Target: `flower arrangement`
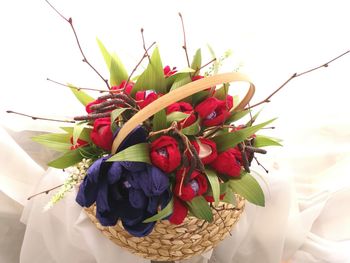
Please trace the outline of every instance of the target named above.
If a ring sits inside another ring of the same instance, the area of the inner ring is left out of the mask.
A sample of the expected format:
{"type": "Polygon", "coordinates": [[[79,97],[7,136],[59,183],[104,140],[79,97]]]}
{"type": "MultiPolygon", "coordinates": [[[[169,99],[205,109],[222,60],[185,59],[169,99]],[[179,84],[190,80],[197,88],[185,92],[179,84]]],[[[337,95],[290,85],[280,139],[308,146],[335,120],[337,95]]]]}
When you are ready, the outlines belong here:
{"type": "MultiPolygon", "coordinates": [[[[256,125],[257,114],[252,115],[252,108],[266,102],[292,79],[326,66],[333,61],[350,52],[349,51],[320,66],[292,76],[266,99],[252,106],[247,106],[254,93],[255,88],[247,76],[237,72],[218,74],[219,67],[229,53],[218,59],[214,55],[212,61],[203,65],[201,48],[196,51],[191,63],[188,55],[183,20],[180,14],[184,35],[184,43],[187,65],[181,69],[163,65],[158,47],[154,47],[155,42],[146,49],[142,29],[141,31],[145,53],[139,62],[129,74],[116,54],[109,52],[99,39],[97,42],[110,73],[109,80],[105,79],[88,61],[81,47],[71,18],[67,19],[46,1],[73,29],[84,62],[88,64],[106,84],[107,90],[86,89],[105,93],[97,97],[92,97],[82,89],[69,84],[59,84],[69,87],[78,100],[85,106],[86,115],[77,116],[71,121],[74,125],[62,127],[63,133],[53,133],[37,136],[32,139],[54,150],[62,152],[62,156],[50,162],[49,166],[61,169],[69,168],[70,175],[51,200],[47,207],[51,207],[77,185],[78,189],[76,200],[79,205],[86,208],[94,206],[96,219],[103,226],[115,226],[119,222],[132,237],[144,237],[150,235],[158,221],[167,221],[174,225],[181,225],[187,217],[194,217],[211,223],[223,204],[228,204],[233,211],[237,205],[237,199],[242,198],[256,205],[264,206],[265,202],[264,194],[258,182],[250,173],[250,166],[257,153],[266,154],[265,146],[280,146],[280,140],[258,134],[260,130],[267,127],[274,119],[256,125]],[[229,94],[230,83],[234,81],[245,81],[251,84],[243,100],[229,94]],[[145,58],[149,65],[137,77],[131,78],[145,58]],[[250,116],[249,121],[241,122],[244,116],[250,116]],[[203,69],[210,65],[210,69],[203,73],[203,69]]],[[[29,116],[36,120],[41,117],[29,116]]],[[[17,112],[8,112],[28,116],[17,112]]]]}

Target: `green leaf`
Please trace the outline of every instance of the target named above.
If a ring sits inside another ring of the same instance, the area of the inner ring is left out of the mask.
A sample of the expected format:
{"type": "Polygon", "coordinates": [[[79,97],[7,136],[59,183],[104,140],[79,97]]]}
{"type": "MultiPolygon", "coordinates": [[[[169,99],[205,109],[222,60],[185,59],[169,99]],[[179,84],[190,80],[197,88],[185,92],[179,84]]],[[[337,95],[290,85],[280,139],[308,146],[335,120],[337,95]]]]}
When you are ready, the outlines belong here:
{"type": "Polygon", "coordinates": [[[236,121],[242,118],[248,114],[249,112],[249,110],[242,110],[244,111],[233,112],[232,111],[230,116],[226,121],[226,123],[231,123],[236,121]]]}
{"type": "Polygon", "coordinates": [[[62,134],[51,133],[47,134],[44,134],[36,136],[31,138],[32,140],[45,146],[51,149],[58,151],[63,151],[61,152],[69,151],[71,146],[70,139],[71,136],[68,134],[62,134]]]}
{"type": "Polygon", "coordinates": [[[86,122],[83,122],[76,124],[73,129],[73,135],[72,133],[73,141],[73,145],[76,145],[78,140],[79,139],[81,134],[84,129],[88,124],[86,122]]]}
{"type": "MultiPolygon", "coordinates": [[[[85,127],[84,128],[81,133],[79,137],[81,139],[87,142],[91,142],[91,139],[90,134],[92,130],[91,128],[85,127]]],[[[67,132],[70,136],[70,137],[73,136],[74,127],[59,127],[63,130],[67,132]]]]}
{"type": "Polygon", "coordinates": [[[158,48],[155,48],[155,49],[150,59],[151,63],[147,66],[146,70],[140,75],[131,92],[132,96],[134,96],[137,91],[143,90],[147,90],[152,89],[159,93],[165,94],[167,91],[166,87],[167,83],[164,76],[163,67],[160,56],[158,48]]]}
{"type": "Polygon", "coordinates": [[[71,166],[74,165],[79,162],[84,158],[80,153],[80,149],[78,147],[78,149],[67,152],[65,154],[58,158],[48,163],[48,166],[60,169],[63,169],[71,166]]]}
{"type": "Polygon", "coordinates": [[[264,194],[259,184],[256,180],[251,174],[244,172],[243,171],[240,179],[232,179],[228,181],[229,185],[229,186],[233,192],[238,194],[242,196],[250,202],[259,206],[265,206],[265,199],[264,194]]]}
{"type": "Polygon", "coordinates": [[[114,53],[113,53],[111,57],[110,72],[110,85],[113,86],[117,86],[121,84],[123,82],[121,81],[126,81],[128,78],[128,74],[124,66],[118,56],[114,53]]]}
{"type": "Polygon", "coordinates": [[[154,131],[158,131],[167,128],[167,118],[165,109],[163,109],[159,111],[154,115],[154,117],[152,121],[153,126],[152,129],[154,131]]]}
{"type": "Polygon", "coordinates": [[[261,135],[257,135],[254,140],[254,146],[258,148],[262,147],[271,146],[282,146],[281,141],[280,139],[270,137],[261,135]]]}
{"type": "Polygon", "coordinates": [[[106,64],[110,73],[110,83],[113,87],[114,86],[120,85],[123,80],[127,80],[128,79],[128,75],[126,70],[118,56],[114,53],[111,55],[100,40],[97,37],[97,42],[106,64]]]}
{"type": "Polygon", "coordinates": [[[141,143],[129,147],[117,153],[107,160],[108,162],[117,161],[127,161],[140,162],[151,163],[149,155],[149,147],[148,143],[141,143]]]}
{"type": "Polygon", "coordinates": [[[199,69],[201,68],[202,58],[201,53],[201,49],[198,49],[195,54],[192,61],[191,66],[192,69],[195,70],[196,74],[194,75],[198,75],[200,71],[199,69]]]}
{"type": "Polygon", "coordinates": [[[164,209],[163,209],[153,216],[148,218],[143,221],[143,223],[148,223],[160,220],[172,214],[173,212],[173,210],[174,202],[173,197],[164,209]]]}
{"type": "Polygon", "coordinates": [[[203,90],[205,91],[201,91],[192,95],[192,101],[193,105],[197,105],[198,104],[208,97],[210,93],[210,91],[203,90]]]}
{"type": "Polygon", "coordinates": [[[110,117],[111,121],[111,128],[113,133],[115,131],[117,127],[115,126],[117,126],[115,122],[115,120],[125,111],[129,109],[123,108],[119,108],[114,110],[113,110],[110,117]]]}
{"type": "Polygon", "coordinates": [[[230,189],[232,188],[227,188],[225,194],[225,195],[222,201],[233,205],[234,206],[236,206],[236,199],[234,194],[232,190],[230,189]]]}
{"type": "Polygon", "coordinates": [[[218,73],[220,65],[220,64],[219,60],[218,60],[216,55],[212,47],[208,44],[207,45],[208,49],[212,57],[212,59],[216,59],[213,63],[213,67],[212,65],[214,75],[218,73]]]}
{"type": "Polygon", "coordinates": [[[211,169],[206,169],[206,174],[211,187],[212,193],[213,199],[214,197],[215,206],[217,206],[220,200],[220,185],[218,177],[215,171],[211,169]]]}
{"type": "Polygon", "coordinates": [[[81,103],[85,106],[89,103],[95,100],[94,98],[87,94],[83,91],[82,90],[78,90],[74,85],[68,83],[67,85],[68,85],[75,96],[81,103]]]}
{"type": "Polygon", "coordinates": [[[227,96],[229,88],[229,83],[224,83],[223,86],[216,90],[214,95],[217,99],[221,100],[225,100],[227,96]]]}
{"type": "Polygon", "coordinates": [[[257,125],[249,127],[233,132],[227,132],[214,137],[211,139],[216,143],[217,147],[217,151],[220,152],[226,151],[227,149],[235,147],[237,144],[243,141],[251,136],[256,133],[260,129],[274,121],[276,118],[273,119],[257,125]]]}
{"type": "Polygon", "coordinates": [[[191,82],[192,81],[189,75],[187,74],[183,75],[182,76],[177,78],[174,82],[170,89],[170,91],[174,90],[182,86],[191,82]]]}
{"type": "Polygon", "coordinates": [[[246,124],[246,126],[252,126],[252,125],[256,120],[260,114],[262,110],[258,111],[246,124]]]}
{"type": "Polygon", "coordinates": [[[212,222],[213,220],[213,216],[212,211],[208,203],[203,196],[196,196],[190,201],[186,202],[188,206],[190,212],[196,217],[200,219],[204,219],[205,221],[212,222]]]}
{"type": "Polygon", "coordinates": [[[173,112],[166,116],[167,126],[168,124],[168,126],[175,121],[178,122],[185,119],[190,115],[182,112],[173,112]]]}
{"type": "Polygon", "coordinates": [[[195,135],[199,133],[201,129],[200,122],[200,118],[198,117],[196,121],[197,122],[195,122],[189,126],[185,128],[184,128],[181,130],[183,134],[188,135],[195,135]]]}

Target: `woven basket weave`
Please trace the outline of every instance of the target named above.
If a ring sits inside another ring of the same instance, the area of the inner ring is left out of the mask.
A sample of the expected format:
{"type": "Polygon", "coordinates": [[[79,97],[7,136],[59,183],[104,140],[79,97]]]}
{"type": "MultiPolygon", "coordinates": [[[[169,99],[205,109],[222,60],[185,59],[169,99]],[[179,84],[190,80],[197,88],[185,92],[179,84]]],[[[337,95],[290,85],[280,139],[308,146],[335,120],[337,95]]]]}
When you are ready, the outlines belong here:
{"type": "MultiPolygon", "coordinates": [[[[228,235],[243,211],[245,203],[244,199],[236,194],[236,206],[222,202],[213,212],[214,219],[212,223],[209,223],[192,216],[188,216],[181,225],[175,225],[166,220],[158,221],[153,230],[148,236],[140,238],[131,236],[122,226],[120,220],[117,225],[112,227],[103,227],[98,221],[95,216],[96,208],[94,205],[86,209],[87,214],[92,221],[102,233],[119,246],[126,249],[134,254],[150,260],[161,261],[170,261],[187,259],[193,256],[201,254],[213,248],[228,235]]],[[[189,83],[170,92],[164,95],[148,105],[137,113],[123,125],[112,145],[112,154],[115,154],[120,144],[135,127],[161,110],[173,103],[181,100],[196,93],[219,84],[237,81],[242,81],[250,83],[249,88],[246,94],[239,104],[232,109],[235,110],[242,110],[248,104],[255,92],[255,87],[248,77],[240,73],[235,72],[233,73],[225,73],[208,77],[189,83]]]]}
{"type": "Polygon", "coordinates": [[[164,220],[157,222],[152,232],[148,236],[140,238],[131,236],[128,232],[126,232],[119,220],[118,224],[112,227],[103,227],[98,221],[95,216],[95,204],[85,210],[90,219],[103,234],[116,244],[134,254],[147,259],[159,261],[171,261],[187,259],[193,256],[201,254],[213,248],[228,235],[235,224],[237,223],[245,205],[244,199],[236,194],[236,207],[226,203],[220,203],[217,210],[213,210],[214,219],[212,223],[206,222],[195,217],[187,217],[181,225],[177,225],[171,224],[168,220],[164,220]]]}

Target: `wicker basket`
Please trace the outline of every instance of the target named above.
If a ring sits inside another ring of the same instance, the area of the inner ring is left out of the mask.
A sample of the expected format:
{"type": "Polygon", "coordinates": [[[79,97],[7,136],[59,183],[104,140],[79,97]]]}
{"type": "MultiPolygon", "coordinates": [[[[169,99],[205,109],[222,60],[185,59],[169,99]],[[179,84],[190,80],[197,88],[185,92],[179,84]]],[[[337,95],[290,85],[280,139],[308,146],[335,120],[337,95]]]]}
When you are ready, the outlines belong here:
{"type": "Polygon", "coordinates": [[[228,235],[235,224],[237,223],[245,205],[244,199],[236,195],[237,207],[225,203],[220,204],[217,210],[213,210],[214,219],[212,223],[206,222],[195,217],[187,217],[181,225],[175,225],[166,220],[157,222],[152,232],[148,236],[140,238],[131,236],[122,226],[120,222],[115,226],[111,227],[103,227],[98,221],[95,216],[95,211],[96,207],[94,205],[86,209],[86,213],[99,230],[107,237],[116,244],[134,254],[147,259],[158,261],[171,261],[187,259],[193,256],[201,254],[213,248],[228,235]]]}
{"type": "MultiPolygon", "coordinates": [[[[174,225],[166,220],[158,221],[150,235],[140,238],[131,236],[122,226],[120,220],[116,226],[110,227],[103,227],[98,221],[95,216],[96,208],[94,205],[86,209],[88,216],[100,231],[111,240],[118,245],[137,255],[147,259],[159,261],[170,261],[186,259],[205,252],[213,248],[230,233],[230,231],[238,220],[244,208],[245,202],[242,197],[236,195],[236,206],[225,203],[221,203],[213,212],[214,219],[212,223],[209,223],[194,217],[188,216],[181,225],[174,225]]],[[[247,76],[236,72],[234,73],[226,73],[208,77],[187,84],[164,95],[141,110],[125,123],[119,132],[113,143],[112,150],[112,154],[116,152],[120,144],[135,127],[162,109],[193,94],[222,83],[227,83],[235,81],[244,81],[250,84],[249,88],[246,94],[239,104],[233,109],[241,110],[248,104],[255,91],[255,87],[247,76]]]]}

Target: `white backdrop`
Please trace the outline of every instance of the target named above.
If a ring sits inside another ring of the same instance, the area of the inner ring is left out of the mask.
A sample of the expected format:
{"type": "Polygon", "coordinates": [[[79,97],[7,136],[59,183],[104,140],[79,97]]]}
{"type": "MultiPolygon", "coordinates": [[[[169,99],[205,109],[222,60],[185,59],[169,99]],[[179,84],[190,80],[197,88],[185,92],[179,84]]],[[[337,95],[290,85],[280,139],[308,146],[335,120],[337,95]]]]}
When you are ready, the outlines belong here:
{"type": "MultiPolygon", "coordinates": [[[[74,0],[51,1],[66,17],[72,17],[84,51],[88,59],[104,76],[109,77],[94,38],[99,37],[109,49],[117,52],[130,72],[143,54],[140,27],[144,27],[147,44],[157,40],[164,63],[180,68],[186,65],[185,55],[181,47],[183,43],[180,21],[177,12],[182,12],[185,22],[189,52],[191,58],[197,48],[210,44],[219,56],[231,48],[234,56],[226,62],[226,70],[234,69],[240,62],[244,65],[240,71],[249,74],[258,88],[253,103],[263,99],[293,74],[320,65],[350,48],[349,21],[347,1],[235,1],[211,1],[181,0],[170,2],[160,1],[114,1],[108,0],[92,1],[74,0]]],[[[294,204],[290,213],[290,232],[299,233],[301,223],[305,240],[304,245],[292,249],[294,262],[345,262],[342,247],[350,237],[349,221],[350,216],[341,204],[350,202],[348,171],[350,156],[350,125],[348,120],[350,111],[348,100],[350,57],[349,55],[333,63],[328,67],[293,80],[264,107],[261,120],[277,116],[276,127],[270,134],[284,139],[284,148],[269,150],[269,156],[260,160],[268,167],[276,171],[291,184],[294,204]]],[[[14,0],[0,3],[0,21],[1,27],[0,60],[1,72],[0,121],[3,125],[17,130],[30,129],[52,129],[51,124],[3,113],[9,109],[36,115],[63,117],[78,115],[84,110],[75,100],[69,90],[46,81],[47,77],[62,82],[69,82],[82,87],[104,88],[103,82],[83,63],[72,32],[68,25],[42,0],[28,1],[14,0]]],[[[12,189],[0,189],[5,193],[12,189]]]]}

